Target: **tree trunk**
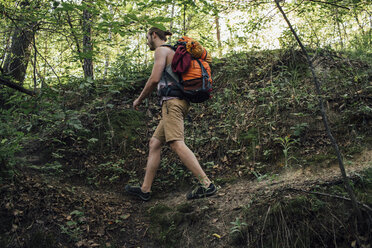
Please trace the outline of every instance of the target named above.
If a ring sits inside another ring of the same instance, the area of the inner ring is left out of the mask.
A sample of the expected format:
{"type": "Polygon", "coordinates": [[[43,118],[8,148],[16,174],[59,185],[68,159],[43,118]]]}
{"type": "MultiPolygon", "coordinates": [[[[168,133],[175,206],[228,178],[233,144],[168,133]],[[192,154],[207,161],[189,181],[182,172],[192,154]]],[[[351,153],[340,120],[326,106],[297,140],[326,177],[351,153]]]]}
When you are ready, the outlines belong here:
{"type": "MultiPolygon", "coordinates": [[[[110,64],[110,51],[107,47],[107,50],[105,56],[105,67],[103,77],[103,79],[106,79],[108,72],[108,71],[110,64]]],[[[111,28],[110,26],[108,37],[108,40],[111,44],[112,37],[112,33],[111,28]]],[[[112,14],[113,16],[113,10],[111,5],[108,6],[111,16],[112,14]]]]}
{"type": "Polygon", "coordinates": [[[336,15],[335,19],[337,26],[340,39],[341,49],[345,48],[344,47],[343,41],[342,34],[340,26],[339,17],[338,8],[335,8],[336,15]]]}
{"type": "Polygon", "coordinates": [[[6,55],[3,68],[4,74],[11,77],[22,84],[25,78],[28,64],[30,57],[32,46],[31,47],[33,37],[35,32],[33,25],[35,23],[30,23],[23,26],[18,26],[14,27],[12,34],[10,51],[6,55]]]}
{"type": "Polygon", "coordinates": [[[304,46],[298,36],[296,32],[293,28],[285,13],[279,3],[281,0],[274,0],[276,5],[290,29],[305,56],[312,74],[314,84],[319,103],[319,107],[321,112],[323,123],[328,136],[332,144],[336,154],[338,160],[339,166],[346,190],[350,198],[355,212],[357,216],[359,221],[362,221],[362,215],[357,203],[355,195],[348,178],[346,174],[345,168],[341,154],[337,142],[333,136],[330,128],[328,123],[328,119],[325,111],[322,93],[320,87],[320,83],[315,71],[312,61],[304,46]]]}
{"type": "Polygon", "coordinates": [[[83,3],[86,3],[86,7],[83,11],[83,42],[83,46],[84,60],[83,65],[84,75],[86,79],[93,79],[93,65],[92,54],[93,50],[92,39],[91,40],[92,34],[92,15],[90,11],[91,5],[91,4],[88,0],[84,0],[83,3]]]}
{"type": "MultiPolygon", "coordinates": [[[[2,55],[1,56],[0,68],[2,68],[3,68],[3,65],[5,60],[6,52],[6,50],[7,52],[10,46],[11,36],[12,35],[8,34],[5,36],[4,34],[4,41],[3,41],[5,45],[5,48],[2,55]]],[[[2,69],[2,73],[3,71],[3,69],[2,69]]]]}

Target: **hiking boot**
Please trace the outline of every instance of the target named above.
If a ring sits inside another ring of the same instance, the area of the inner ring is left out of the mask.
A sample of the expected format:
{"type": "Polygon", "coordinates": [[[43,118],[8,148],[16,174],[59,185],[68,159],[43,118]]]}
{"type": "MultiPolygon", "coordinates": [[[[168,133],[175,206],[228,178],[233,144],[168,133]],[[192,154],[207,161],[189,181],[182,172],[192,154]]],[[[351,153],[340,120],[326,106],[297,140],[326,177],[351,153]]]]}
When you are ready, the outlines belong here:
{"type": "Polygon", "coordinates": [[[140,186],[134,186],[126,185],[125,188],[126,192],[130,194],[138,197],[142,200],[145,201],[149,201],[151,197],[150,192],[145,193],[143,192],[142,191],[140,186]]]}
{"type": "Polygon", "coordinates": [[[216,187],[212,182],[209,186],[210,187],[206,187],[200,184],[194,189],[186,195],[187,199],[189,200],[193,199],[197,199],[211,196],[217,192],[217,188],[216,187]]]}

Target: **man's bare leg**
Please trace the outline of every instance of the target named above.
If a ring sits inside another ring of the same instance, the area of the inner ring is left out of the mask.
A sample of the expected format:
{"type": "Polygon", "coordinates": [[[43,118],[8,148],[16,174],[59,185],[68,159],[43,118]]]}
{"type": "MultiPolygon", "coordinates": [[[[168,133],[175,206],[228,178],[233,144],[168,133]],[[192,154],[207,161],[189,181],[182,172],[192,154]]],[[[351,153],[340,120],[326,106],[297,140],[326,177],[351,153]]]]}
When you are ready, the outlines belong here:
{"type": "Polygon", "coordinates": [[[183,163],[193,174],[199,181],[202,184],[206,187],[208,187],[211,183],[211,182],[201,167],[196,157],[192,151],[188,148],[184,141],[172,141],[170,144],[171,149],[176,152],[179,157],[183,163]]]}
{"type": "Polygon", "coordinates": [[[151,187],[157,171],[159,167],[160,163],[161,154],[162,142],[156,138],[152,137],[150,140],[149,145],[149,152],[145,175],[143,184],[142,185],[141,189],[144,193],[149,192],[151,191],[151,187]]]}

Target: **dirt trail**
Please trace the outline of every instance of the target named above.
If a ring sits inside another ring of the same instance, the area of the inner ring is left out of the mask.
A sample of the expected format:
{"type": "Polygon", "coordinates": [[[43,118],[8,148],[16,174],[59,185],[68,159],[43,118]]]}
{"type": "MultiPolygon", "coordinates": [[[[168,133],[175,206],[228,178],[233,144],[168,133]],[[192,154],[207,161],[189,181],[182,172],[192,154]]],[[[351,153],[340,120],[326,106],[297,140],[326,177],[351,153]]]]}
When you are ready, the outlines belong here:
{"type": "MultiPolygon", "coordinates": [[[[219,189],[218,194],[209,198],[205,199],[191,201],[191,212],[197,212],[197,218],[203,218],[202,222],[195,226],[201,229],[205,226],[205,230],[192,230],[193,227],[184,226],[183,240],[187,240],[187,236],[198,236],[204,239],[204,243],[198,243],[198,247],[225,247],[229,244],[228,242],[231,225],[230,223],[242,214],[242,210],[251,204],[253,200],[261,202],[269,202],[271,196],[280,191],[284,190],[293,189],[310,190],[318,185],[342,183],[342,178],[338,164],[333,164],[326,167],[322,167],[315,169],[306,168],[294,169],[288,169],[279,175],[273,178],[268,178],[260,181],[256,180],[243,180],[225,185],[219,189]],[[218,234],[221,238],[217,238],[214,234],[218,234]]],[[[372,167],[372,150],[366,150],[346,166],[348,177],[356,175],[367,168],[372,167]]],[[[144,207],[149,208],[155,205],[164,205],[172,207],[180,206],[186,202],[185,196],[186,192],[180,192],[175,194],[170,194],[163,199],[153,199],[150,203],[145,203],[144,207]]],[[[195,247],[195,240],[199,238],[192,237],[193,241],[183,247],[195,247]]]]}
{"type": "MultiPolygon", "coordinates": [[[[186,241],[188,236],[200,235],[199,245],[210,247],[225,247],[231,226],[230,222],[235,220],[245,206],[250,205],[253,197],[263,200],[267,199],[276,192],[284,189],[293,188],[306,190],[320,184],[336,182],[341,180],[338,164],[329,166],[317,168],[316,170],[307,168],[293,169],[288,169],[276,177],[263,180],[241,180],[223,185],[215,196],[205,199],[187,201],[185,197],[186,191],[175,192],[164,194],[160,192],[156,193],[150,202],[140,202],[122,192],[114,192],[110,190],[99,190],[84,186],[73,185],[52,178],[42,177],[34,173],[24,176],[21,184],[7,185],[0,188],[0,192],[5,195],[5,200],[1,206],[5,210],[14,218],[12,231],[8,234],[18,238],[17,242],[19,246],[27,245],[27,236],[31,230],[60,233],[57,239],[56,247],[63,247],[62,243],[69,241],[72,247],[95,247],[113,244],[117,247],[157,247],[150,238],[149,231],[151,223],[148,210],[157,206],[168,206],[171,210],[188,203],[187,216],[199,223],[195,227],[192,222],[182,221],[183,229],[182,239],[186,241]],[[192,230],[201,226],[207,227],[206,231],[192,230]],[[212,235],[217,233],[221,238],[212,235]],[[60,232],[62,226],[64,231],[60,232]]],[[[361,171],[372,166],[372,150],[366,150],[346,166],[348,175],[356,175],[361,171]]],[[[196,247],[192,240],[183,247],[196,247]]]]}
{"type": "MultiPolygon", "coordinates": [[[[249,202],[249,194],[265,193],[269,193],[279,189],[290,188],[302,189],[306,190],[320,184],[342,180],[338,164],[333,164],[326,167],[322,166],[316,169],[312,168],[288,169],[282,173],[274,177],[257,181],[259,180],[246,181],[248,180],[240,180],[234,183],[225,185],[225,186],[219,189],[217,196],[210,197],[220,202],[230,202],[230,204],[225,205],[232,207],[229,209],[234,209],[239,206],[249,202]]],[[[369,167],[372,167],[372,150],[365,150],[352,161],[351,164],[346,165],[346,171],[348,176],[352,176],[369,167]]],[[[168,204],[169,205],[176,205],[185,201],[185,191],[176,195],[170,195],[164,199],[158,200],[159,202],[168,204]]]]}

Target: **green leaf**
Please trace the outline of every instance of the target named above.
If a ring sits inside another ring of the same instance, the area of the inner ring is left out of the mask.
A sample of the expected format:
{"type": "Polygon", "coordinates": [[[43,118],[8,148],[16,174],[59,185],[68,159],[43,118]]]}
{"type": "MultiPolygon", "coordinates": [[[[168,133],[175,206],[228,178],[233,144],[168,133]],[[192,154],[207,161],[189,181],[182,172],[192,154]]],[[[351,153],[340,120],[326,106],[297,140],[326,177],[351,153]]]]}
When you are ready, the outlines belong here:
{"type": "Polygon", "coordinates": [[[70,215],[82,216],[85,214],[83,212],[76,210],[75,210],[71,212],[70,215]]]}
{"type": "Polygon", "coordinates": [[[127,14],[128,17],[133,20],[138,21],[139,21],[139,20],[135,14],[129,14],[131,13],[127,14]]]}
{"type": "Polygon", "coordinates": [[[90,143],[95,143],[99,140],[96,138],[92,138],[87,141],[90,143]]]}
{"type": "Polygon", "coordinates": [[[148,23],[149,24],[154,27],[164,30],[166,30],[166,27],[164,25],[157,23],[153,22],[149,20],[148,23]]]}
{"type": "Polygon", "coordinates": [[[70,226],[76,225],[76,222],[74,221],[69,221],[66,223],[69,227],[70,226]]]}

